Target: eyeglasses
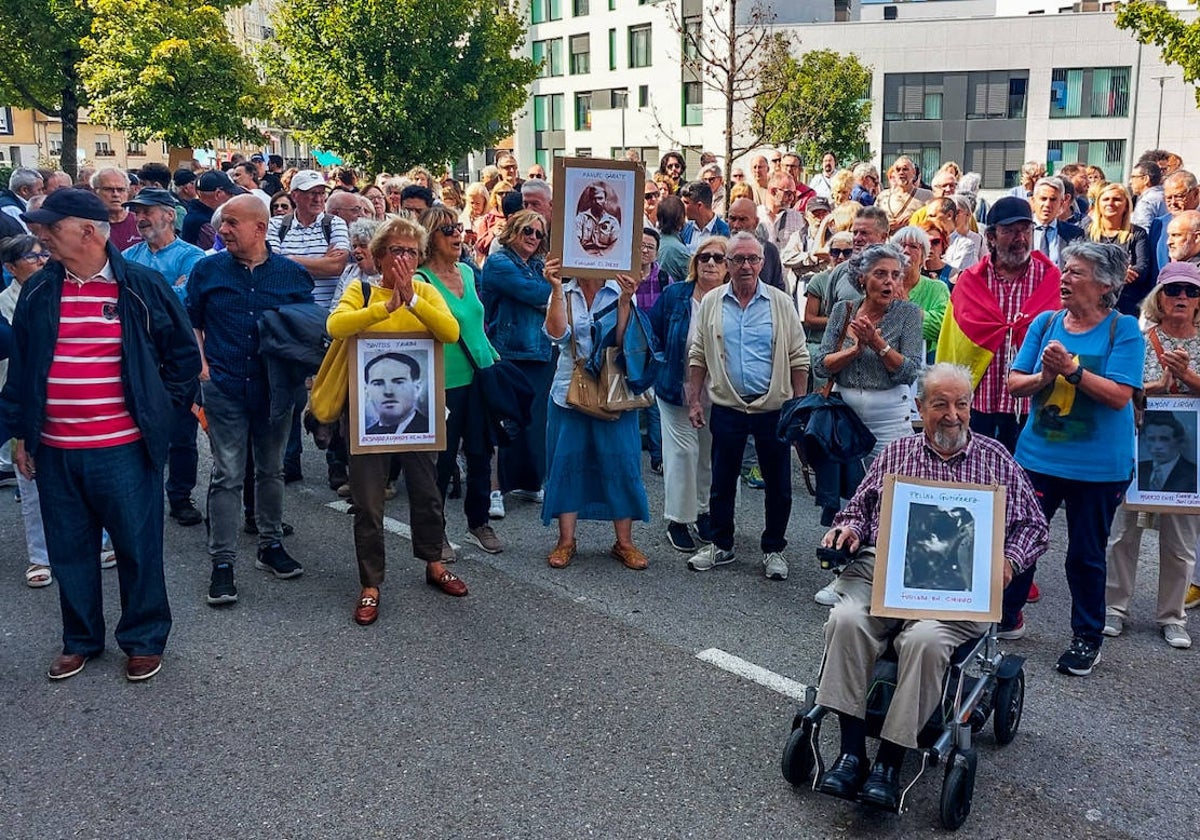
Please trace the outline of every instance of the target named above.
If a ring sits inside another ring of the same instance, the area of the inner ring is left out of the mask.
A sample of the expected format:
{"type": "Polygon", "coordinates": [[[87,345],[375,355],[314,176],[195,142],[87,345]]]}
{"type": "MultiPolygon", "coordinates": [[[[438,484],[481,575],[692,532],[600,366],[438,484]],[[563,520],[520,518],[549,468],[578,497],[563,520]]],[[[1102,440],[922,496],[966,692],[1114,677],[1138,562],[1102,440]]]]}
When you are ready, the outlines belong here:
{"type": "Polygon", "coordinates": [[[831,257],[838,258],[849,258],[853,253],[853,249],[849,248],[844,249],[834,248],[830,248],[829,251],[831,257]]]}
{"type": "Polygon", "coordinates": [[[727,260],[724,254],[711,252],[698,254],[696,258],[698,263],[706,263],[711,262],[719,265],[724,263],[727,260]]]}
{"type": "Polygon", "coordinates": [[[778,188],[773,187],[769,189],[769,193],[774,196],[775,195],[784,195],[782,196],[794,195],[794,190],[778,188]]]}
{"type": "Polygon", "coordinates": [[[506,171],[514,171],[518,169],[518,166],[514,163],[510,164],[507,164],[500,167],[502,169],[506,171]]]}
{"type": "Polygon", "coordinates": [[[1130,179],[1146,179],[1148,176],[1142,173],[1135,172],[1130,175],[1130,179]]]}
{"type": "Polygon", "coordinates": [[[1167,283],[1162,288],[1162,292],[1169,297],[1177,297],[1185,295],[1189,298],[1200,298],[1200,287],[1189,283],[1167,283]]]}
{"type": "Polygon", "coordinates": [[[418,249],[404,246],[389,246],[387,250],[390,255],[399,258],[406,258],[417,259],[419,255],[418,249]]]}
{"type": "Polygon", "coordinates": [[[763,260],[762,256],[756,255],[736,255],[738,256],[729,257],[728,261],[734,265],[739,267],[748,264],[752,266],[760,264],[763,260]]]}
{"type": "Polygon", "coordinates": [[[744,173],[733,173],[731,177],[735,180],[744,180],[745,176],[744,173]]]}
{"type": "Polygon", "coordinates": [[[19,259],[31,262],[42,262],[50,260],[50,253],[43,251],[39,251],[37,252],[28,252],[20,256],[19,259]]]}
{"type": "Polygon", "coordinates": [[[710,184],[715,181],[720,180],[720,176],[709,176],[702,179],[706,182],[710,184]]]}
{"type": "Polygon", "coordinates": [[[656,192],[648,192],[644,194],[644,200],[649,201],[655,201],[659,200],[660,196],[659,192],[655,191],[656,192]]]}
{"type": "Polygon", "coordinates": [[[545,238],[545,233],[541,230],[528,225],[522,228],[521,232],[523,236],[534,236],[539,242],[545,238]]]}
{"type": "Polygon", "coordinates": [[[454,223],[452,224],[445,224],[438,227],[436,230],[444,236],[449,237],[457,233],[462,233],[464,229],[464,225],[461,223],[454,223]]]}

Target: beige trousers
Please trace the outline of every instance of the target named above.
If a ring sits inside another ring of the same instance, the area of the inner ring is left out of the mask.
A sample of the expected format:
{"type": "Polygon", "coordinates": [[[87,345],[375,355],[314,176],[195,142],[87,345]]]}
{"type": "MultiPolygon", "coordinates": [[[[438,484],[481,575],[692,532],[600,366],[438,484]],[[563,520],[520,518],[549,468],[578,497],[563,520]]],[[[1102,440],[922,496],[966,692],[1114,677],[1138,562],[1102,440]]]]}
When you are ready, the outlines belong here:
{"type": "Polygon", "coordinates": [[[874,556],[870,548],[847,567],[834,585],[841,599],[831,610],[825,629],[826,648],[817,698],[818,703],[838,712],[859,718],[865,717],[866,697],[876,661],[887,647],[887,639],[893,636],[898,659],[897,687],[881,733],[883,739],[910,748],[916,748],[918,734],[941,702],[943,679],[953,652],[961,643],[985,633],[988,624],[968,621],[907,620],[878,618],[869,615],[874,556]]]}
{"type": "MultiPolygon", "coordinates": [[[[1187,589],[1194,569],[1197,538],[1200,533],[1200,515],[1154,513],[1158,524],[1159,540],[1157,622],[1160,626],[1170,624],[1185,625],[1186,615],[1183,606],[1187,589]]],[[[1143,528],[1138,523],[1138,513],[1128,510],[1122,505],[1116,513],[1108,545],[1107,561],[1106,612],[1125,619],[1129,618],[1129,605],[1134,592],[1143,528]]]]}

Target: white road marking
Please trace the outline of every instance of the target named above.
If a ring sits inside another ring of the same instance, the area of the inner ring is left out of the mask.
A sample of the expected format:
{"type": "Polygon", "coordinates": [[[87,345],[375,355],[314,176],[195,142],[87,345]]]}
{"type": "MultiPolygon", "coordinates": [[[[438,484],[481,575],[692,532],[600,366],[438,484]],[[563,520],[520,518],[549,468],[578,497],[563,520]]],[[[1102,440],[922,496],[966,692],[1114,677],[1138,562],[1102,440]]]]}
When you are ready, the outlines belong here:
{"type": "MultiPolygon", "coordinates": [[[[383,525],[385,530],[410,541],[412,538],[411,530],[408,524],[387,516],[383,517],[383,525]]],[[[326,506],[336,511],[343,513],[348,513],[350,509],[350,503],[342,500],[326,503],[326,506]]],[[[457,551],[462,547],[450,541],[451,548],[457,551]]]]}
{"type": "Polygon", "coordinates": [[[726,671],[754,682],[783,695],[798,701],[804,700],[807,686],[722,650],[715,648],[709,648],[696,654],[696,658],[726,671]]]}

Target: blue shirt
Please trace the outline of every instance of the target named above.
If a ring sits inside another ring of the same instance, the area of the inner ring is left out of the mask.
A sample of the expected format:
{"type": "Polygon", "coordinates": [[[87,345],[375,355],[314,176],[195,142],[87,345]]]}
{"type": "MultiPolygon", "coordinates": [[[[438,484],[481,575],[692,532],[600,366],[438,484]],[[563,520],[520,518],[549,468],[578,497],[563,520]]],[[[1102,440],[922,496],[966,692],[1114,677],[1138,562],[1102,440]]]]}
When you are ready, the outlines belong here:
{"type": "Polygon", "coordinates": [[[587,359],[593,350],[593,332],[592,327],[595,316],[617,303],[620,293],[620,287],[616,280],[608,280],[597,292],[589,309],[582,291],[574,280],[563,283],[565,300],[570,302],[570,311],[565,333],[560,337],[556,337],[543,330],[552,343],[558,347],[560,351],[550,393],[551,397],[556,404],[564,408],[568,408],[567,397],[575,358],[587,359]],[[576,356],[571,356],[571,335],[575,335],[576,356]]]}
{"type": "MultiPolygon", "coordinates": [[[[1032,398],[1031,409],[1018,441],[1015,460],[1028,470],[1062,478],[1094,482],[1129,481],[1134,471],[1134,422],[1132,401],[1116,411],[1096,401],[1061,377],[1032,398]]],[[[1058,340],[1088,371],[1136,389],[1142,387],[1145,344],[1135,318],[1114,313],[1088,332],[1076,334],[1066,331],[1064,312],[1044,312],[1033,320],[1012,367],[1022,373],[1040,373],[1042,352],[1050,340],[1058,340]],[[1112,318],[1118,319],[1113,333],[1112,318]]]]}
{"type": "Polygon", "coordinates": [[[313,281],[307,270],[285,257],[270,251],[267,261],[251,270],[237,261],[227,250],[201,259],[194,267],[188,281],[186,305],[193,327],[204,334],[203,354],[209,366],[211,381],[232,399],[242,399],[252,411],[269,407],[269,399],[264,364],[259,353],[258,320],[264,311],[292,303],[313,303],[313,281]]]}
{"type": "Polygon", "coordinates": [[[773,362],[773,325],[770,301],[760,280],[748,305],[743,309],[734,292],[732,283],[727,284],[723,292],[722,306],[726,369],[733,387],[743,399],[760,396],[770,390],[773,362]]]}
{"type": "Polygon", "coordinates": [[[173,242],[156,252],[151,251],[147,243],[141,242],[129,247],[121,253],[126,260],[151,268],[161,274],[182,302],[186,304],[187,278],[195,264],[205,257],[205,252],[196,246],[177,238],[173,242]]]}

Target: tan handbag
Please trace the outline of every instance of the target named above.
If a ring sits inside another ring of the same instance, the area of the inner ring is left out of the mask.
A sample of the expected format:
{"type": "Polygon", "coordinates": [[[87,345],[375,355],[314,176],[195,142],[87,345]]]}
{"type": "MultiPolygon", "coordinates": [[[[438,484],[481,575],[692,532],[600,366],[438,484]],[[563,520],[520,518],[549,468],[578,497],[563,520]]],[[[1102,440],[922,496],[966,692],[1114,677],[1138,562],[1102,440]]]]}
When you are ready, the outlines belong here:
{"type": "Polygon", "coordinates": [[[597,379],[587,372],[585,366],[586,360],[578,357],[572,313],[570,294],[565,294],[566,302],[568,327],[571,331],[570,348],[573,367],[567,397],[567,403],[571,408],[594,418],[614,422],[620,414],[609,410],[604,407],[601,388],[597,379]]]}
{"type": "Polygon", "coordinates": [[[629,390],[627,378],[618,361],[620,350],[614,346],[604,350],[604,359],[599,378],[603,407],[610,411],[619,412],[648,408],[655,403],[653,388],[648,389],[641,394],[635,395],[629,390]]]}

